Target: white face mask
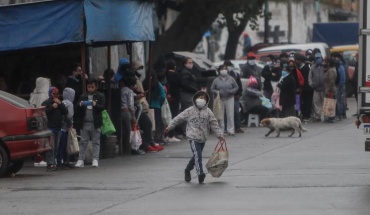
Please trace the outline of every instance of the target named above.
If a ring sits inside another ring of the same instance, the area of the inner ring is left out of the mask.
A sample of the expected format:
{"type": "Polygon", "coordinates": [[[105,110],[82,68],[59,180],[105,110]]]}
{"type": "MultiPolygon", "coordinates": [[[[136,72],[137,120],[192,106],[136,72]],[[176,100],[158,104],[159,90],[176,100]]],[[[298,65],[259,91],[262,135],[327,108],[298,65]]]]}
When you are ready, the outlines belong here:
{"type": "Polygon", "coordinates": [[[186,66],[185,67],[189,69],[190,71],[193,67],[193,64],[189,63],[191,64],[188,63],[184,65],[186,66]]]}
{"type": "Polygon", "coordinates": [[[267,60],[266,65],[271,66],[272,65],[272,61],[268,61],[267,60]]]}
{"type": "Polygon", "coordinates": [[[201,109],[204,107],[205,107],[206,103],[206,100],[204,99],[199,99],[201,98],[195,100],[196,104],[197,107],[201,109]]]}
{"type": "Polygon", "coordinates": [[[227,75],[227,70],[222,70],[221,69],[220,74],[223,76],[227,75]]]}
{"type": "Polygon", "coordinates": [[[248,60],[248,63],[251,65],[255,65],[255,60],[248,60]]]}

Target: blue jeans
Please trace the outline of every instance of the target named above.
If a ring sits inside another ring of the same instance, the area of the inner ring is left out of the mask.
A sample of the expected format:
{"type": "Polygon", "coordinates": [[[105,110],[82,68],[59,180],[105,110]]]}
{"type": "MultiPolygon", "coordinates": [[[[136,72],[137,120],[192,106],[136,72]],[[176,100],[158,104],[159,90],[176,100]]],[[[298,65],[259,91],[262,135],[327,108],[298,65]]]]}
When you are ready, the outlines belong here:
{"type": "Polygon", "coordinates": [[[54,165],[56,163],[55,160],[57,156],[59,144],[61,136],[61,130],[59,129],[50,129],[53,133],[53,138],[52,149],[50,151],[46,152],[46,159],[47,165],[54,165]]]}
{"type": "Polygon", "coordinates": [[[195,166],[197,175],[203,173],[202,158],[202,152],[205,145],[205,143],[201,143],[194,140],[189,140],[189,141],[193,155],[193,156],[190,160],[186,168],[186,170],[190,171],[194,169],[194,165],[195,166]]]}
{"type": "Polygon", "coordinates": [[[337,86],[336,96],[337,100],[336,109],[336,117],[341,118],[342,118],[342,117],[344,113],[345,108],[343,92],[344,90],[344,86],[345,85],[341,84],[337,86]]]}

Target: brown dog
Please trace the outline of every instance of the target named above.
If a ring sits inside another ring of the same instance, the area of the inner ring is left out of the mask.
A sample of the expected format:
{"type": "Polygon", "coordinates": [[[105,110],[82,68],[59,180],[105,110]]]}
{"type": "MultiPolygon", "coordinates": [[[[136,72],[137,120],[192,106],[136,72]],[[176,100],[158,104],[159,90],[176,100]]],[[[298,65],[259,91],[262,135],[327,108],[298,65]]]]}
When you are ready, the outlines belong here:
{"type": "Polygon", "coordinates": [[[299,137],[301,137],[301,132],[304,131],[308,131],[302,125],[301,121],[299,118],[295,117],[288,117],[284,118],[266,118],[261,121],[260,126],[263,126],[271,129],[270,130],[265,136],[267,137],[274,131],[278,132],[277,133],[276,137],[280,137],[280,131],[285,130],[292,130],[292,133],[288,136],[291,137],[295,132],[296,129],[299,133],[299,137]]]}

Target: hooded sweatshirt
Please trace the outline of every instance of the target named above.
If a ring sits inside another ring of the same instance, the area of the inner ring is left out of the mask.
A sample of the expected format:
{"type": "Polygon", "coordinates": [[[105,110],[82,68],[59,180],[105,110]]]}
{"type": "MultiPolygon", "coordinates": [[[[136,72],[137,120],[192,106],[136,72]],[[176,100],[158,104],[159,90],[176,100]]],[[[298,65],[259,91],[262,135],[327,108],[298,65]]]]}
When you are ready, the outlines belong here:
{"type": "Polygon", "coordinates": [[[37,107],[40,107],[42,103],[43,102],[49,98],[48,91],[50,86],[50,82],[49,79],[41,77],[38,77],[36,80],[36,86],[33,92],[31,93],[29,102],[37,107]]]}
{"type": "Polygon", "coordinates": [[[68,111],[63,102],[60,103],[57,108],[53,108],[52,105],[55,103],[51,94],[54,90],[58,90],[54,88],[56,87],[50,87],[48,92],[49,98],[42,103],[42,106],[45,106],[45,111],[47,116],[48,122],[48,128],[60,130],[62,126],[63,116],[68,114],[68,111]]]}
{"type": "Polygon", "coordinates": [[[216,133],[217,137],[221,137],[223,134],[218,124],[218,122],[210,108],[208,108],[209,96],[206,92],[202,91],[198,91],[193,97],[193,103],[194,105],[186,109],[174,118],[169,125],[169,129],[174,129],[178,125],[184,122],[187,122],[186,131],[186,135],[188,139],[193,140],[200,142],[206,142],[208,135],[209,128],[216,133]],[[207,104],[201,109],[197,107],[195,103],[195,99],[199,97],[202,93],[206,96],[207,104]]]}
{"type": "Polygon", "coordinates": [[[75,91],[71,88],[65,88],[63,92],[63,99],[62,103],[64,104],[68,111],[68,113],[64,118],[62,126],[62,130],[68,130],[73,124],[74,107],[73,103],[75,96],[75,91]]]}

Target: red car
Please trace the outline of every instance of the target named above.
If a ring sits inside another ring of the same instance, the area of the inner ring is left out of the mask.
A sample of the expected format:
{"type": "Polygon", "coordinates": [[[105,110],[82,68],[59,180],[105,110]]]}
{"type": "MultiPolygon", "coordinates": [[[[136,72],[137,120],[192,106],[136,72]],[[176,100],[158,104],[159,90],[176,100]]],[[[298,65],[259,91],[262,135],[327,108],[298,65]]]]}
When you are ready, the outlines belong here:
{"type": "Polygon", "coordinates": [[[47,119],[44,107],[39,107],[37,108],[30,104],[28,101],[16,96],[0,90],[0,176],[18,172],[23,166],[24,158],[33,156],[51,150],[52,132],[47,129],[47,119]]]}

